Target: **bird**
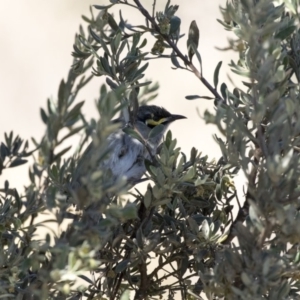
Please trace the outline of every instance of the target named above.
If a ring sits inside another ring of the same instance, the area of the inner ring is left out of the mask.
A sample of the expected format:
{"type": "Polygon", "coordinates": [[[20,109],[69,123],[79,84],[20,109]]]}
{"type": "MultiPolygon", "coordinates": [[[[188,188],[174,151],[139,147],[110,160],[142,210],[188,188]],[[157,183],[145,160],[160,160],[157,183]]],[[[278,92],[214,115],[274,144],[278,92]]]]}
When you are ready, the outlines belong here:
{"type": "MultiPolygon", "coordinates": [[[[121,179],[125,180],[130,186],[133,186],[140,181],[142,177],[146,172],[145,159],[151,160],[152,157],[156,155],[157,150],[163,138],[164,134],[167,130],[170,124],[175,121],[180,119],[184,119],[187,117],[180,115],[172,114],[164,108],[154,105],[140,105],[137,111],[136,118],[134,124],[134,128],[138,133],[144,142],[127,133],[123,130],[126,125],[123,117],[113,121],[120,123],[120,127],[114,132],[109,135],[107,139],[107,143],[108,153],[106,157],[100,161],[96,168],[110,175],[110,184],[112,185],[121,179]],[[152,129],[160,125],[160,127],[156,134],[148,136],[152,129]]],[[[97,151],[91,143],[87,148],[78,164],[75,181],[80,181],[80,170],[85,160],[91,156],[92,151],[97,151]]]]}

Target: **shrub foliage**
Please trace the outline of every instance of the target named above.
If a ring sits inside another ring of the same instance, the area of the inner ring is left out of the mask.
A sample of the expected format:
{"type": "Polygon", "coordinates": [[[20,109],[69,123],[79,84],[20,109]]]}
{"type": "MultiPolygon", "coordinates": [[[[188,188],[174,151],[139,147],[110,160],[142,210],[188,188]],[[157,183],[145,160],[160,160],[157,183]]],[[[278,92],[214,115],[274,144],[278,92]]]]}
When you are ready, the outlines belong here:
{"type": "Polygon", "coordinates": [[[173,299],[177,295],[183,299],[299,299],[300,253],[299,177],[300,125],[299,119],[300,41],[298,0],[231,0],[221,10],[223,18],[219,21],[225,29],[234,33],[235,38],[230,40],[227,50],[239,52],[239,59],[230,63],[231,71],[241,76],[241,83],[232,90],[225,83],[219,83],[222,62],[217,61],[212,84],[203,75],[201,55],[198,49],[199,30],[195,21],[191,22],[189,32],[185,35],[180,32],[180,7],[167,1],[164,11],[156,11],[156,0],[149,9],[139,0],[112,0],[106,5],[94,5],[90,17],[82,17],[88,26],[86,30],[81,27],[75,39],[73,56],[74,62],[66,80],[61,80],[56,101],[49,99],[40,112],[46,131],[40,141],[33,138],[31,145],[12,133],[5,134],[0,150],[0,172],[26,163],[29,156],[35,158],[29,169],[30,184],[22,191],[17,191],[7,180],[0,196],[0,299],[129,299],[130,293],[134,299],[173,299]],[[169,131],[156,156],[146,162],[148,183],[146,191],[141,193],[138,185],[129,191],[124,182],[110,183],[97,165],[106,157],[106,137],[117,128],[110,120],[120,111],[127,122],[126,133],[140,139],[133,122],[139,103],[146,103],[157,95],[158,85],[144,79],[148,65],[154,59],[169,59],[175,69],[192,72],[207,89],[207,95],[187,95],[187,99],[214,99],[215,110],[204,114],[206,122],[217,125],[220,134],[215,137],[223,156],[217,161],[203,155],[193,147],[189,153],[182,153],[176,145],[176,140],[169,131]],[[102,85],[96,103],[99,120],[86,120],[81,111],[84,102],[77,102],[77,94],[94,76],[105,77],[107,83],[102,85]],[[130,6],[133,12],[144,16],[145,24],[130,24],[122,14],[123,6],[130,6]],[[238,196],[232,179],[239,171],[244,173],[247,184],[243,195],[238,196]],[[62,231],[53,230],[45,236],[37,236],[40,227],[59,228],[66,219],[69,225],[62,231]],[[82,155],[91,137],[97,152],[88,157],[82,155]],[[73,186],[78,171],[84,184],[75,194],[73,186]],[[76,150],[69,146],[74,136],[81,140],[76,150]],[[187,49],[179,49],[178,42],[181,38],[187,41],[187,49]],[[120,16],[113,16],[112,6],[120,8],[120,16]],[[38,217],[49,211],[52,217],[42,220],[38,217]]]}

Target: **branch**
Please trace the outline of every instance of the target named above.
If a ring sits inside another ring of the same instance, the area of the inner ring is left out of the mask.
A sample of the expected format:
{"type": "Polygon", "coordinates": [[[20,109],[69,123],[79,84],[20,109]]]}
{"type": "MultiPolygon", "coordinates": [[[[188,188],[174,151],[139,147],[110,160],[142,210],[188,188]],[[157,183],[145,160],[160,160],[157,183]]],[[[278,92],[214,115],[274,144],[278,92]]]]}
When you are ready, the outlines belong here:
{"type": "Polygon", "coordinates": [[[176,258],[175,256],[173,260],[169,260],[169,257],[165,257],[165,261],[159,264],[152,272],[149,276],[149,278],[153,278],[155,275],[158,279],[158,277],[157,273],[166,265],[171,264],[176,258]]]}
{"type": "Polygon", "coordinates": [[[215,97],[217,99],[224,100],[220,95],[215,88],[213,88],[197,69],[193,64],[179,49],[175,43],[171,40],[169,36],[161,33],[160,29],[155,20],[154,15],[152,18],[151,16],[147,10],[143,7],[139,0],[134,0],[135,4],[136,3],[137,7],[140,11],[145,17],[152,25],[156,32],[160,34],[163,38],[169,45],[174,51],[177,55],[184,63],[184,64],[188,66],[196,76],[208,89],[215,97]]]}
{"type": "MultiPolygon", "coordinates": [[[[242,223],[245,221],[249,214],[249,202],[248,200],[252,198],[250,191],[255,185],[256,177],[257,177],[258,169],[259,158],[255,156],[254,161],[254,163],[251,170],[249,177],[249,185],[248,187],[245,201],[243,205],[239,210],[236,218],[232,224],[229,231],[228,237],[224,240],[222,244],[226,245],[230,244],[235,236],[234,230],[237,223],[241,222],[242,223]]],[[[259,155],[258,152],[257,155],[259,155]]]]}
{"type": "Polygon", "coordinates": [[[141,300],[146,299],[148,288],[148,283],[147,270],[147,266],[146,261],[143,260],[138,266],[140,274],[140,284],[139,288],[136,292],[134,299],[135,300],[141,300]]]}
{"type": "Polygon", "coordinates": [[[156,0],[154,0],[153,3],[152,16],[153,19],[155,16],[155,10],[156,4],[156,0]]]}

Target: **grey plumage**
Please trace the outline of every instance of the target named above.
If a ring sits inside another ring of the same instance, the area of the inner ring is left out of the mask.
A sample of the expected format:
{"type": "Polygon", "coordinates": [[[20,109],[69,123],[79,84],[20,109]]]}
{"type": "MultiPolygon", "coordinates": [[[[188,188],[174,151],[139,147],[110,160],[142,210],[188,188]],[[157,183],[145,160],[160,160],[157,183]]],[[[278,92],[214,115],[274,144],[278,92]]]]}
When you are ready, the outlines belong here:
{"type": "MultiPolygon", "coordinates": [[[[145,105],[139,107],[134,125],[136,129],[147,143],[148,149],[141,142],[124,132],[121,128],[110,135],[107,140],[108,151],[108,155],[99,163],[98,168],[103,171],[110,174],[110,182],[113,183],[124,177],[131,186],[138,182],[146,171],[144,163],[144,159],[150,159],[151,155],[155,155],[162,138],[170,123],[176,120],[185,118],[184,116],[178,115],[173,115],[163,108],[153,105],[149,106],[145,105]],[[155,136],[149,139],[149,134],[152,129],[161,123],[161,131],[155,136]],[[148,152],[150,148],[151,154],[148,152]]],[[[86,159],[91,159],[92,157],[93,151],[96,151],[94,145],[91,143],[79,161],[78,164],[73,181],[78,183],[80,182],[80,178],[86,171],[82,170],[86,159]]],[[[125,126],[124,122],[121,118],[120,126],[123,127],[125,126]]]]}

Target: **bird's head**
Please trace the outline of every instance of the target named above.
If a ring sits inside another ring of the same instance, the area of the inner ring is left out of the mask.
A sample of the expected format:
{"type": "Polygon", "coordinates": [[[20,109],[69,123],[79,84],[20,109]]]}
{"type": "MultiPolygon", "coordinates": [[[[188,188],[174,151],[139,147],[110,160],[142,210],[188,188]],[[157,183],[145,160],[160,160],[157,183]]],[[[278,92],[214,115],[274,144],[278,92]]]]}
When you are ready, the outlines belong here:
{"type": "Polygon", "coordinates": [[[159,134],[155,137],[156,142],[160,141],[168,127],[173,121],[181,119],[185,119],[187,117],[180,115],[172,114],[164,108],[153,105],[143,105],[138,108],[136,124],[137,128],[146,140],[150,131],[156,126],[160,125],[161,130],[159,130],[159,134]]]}

